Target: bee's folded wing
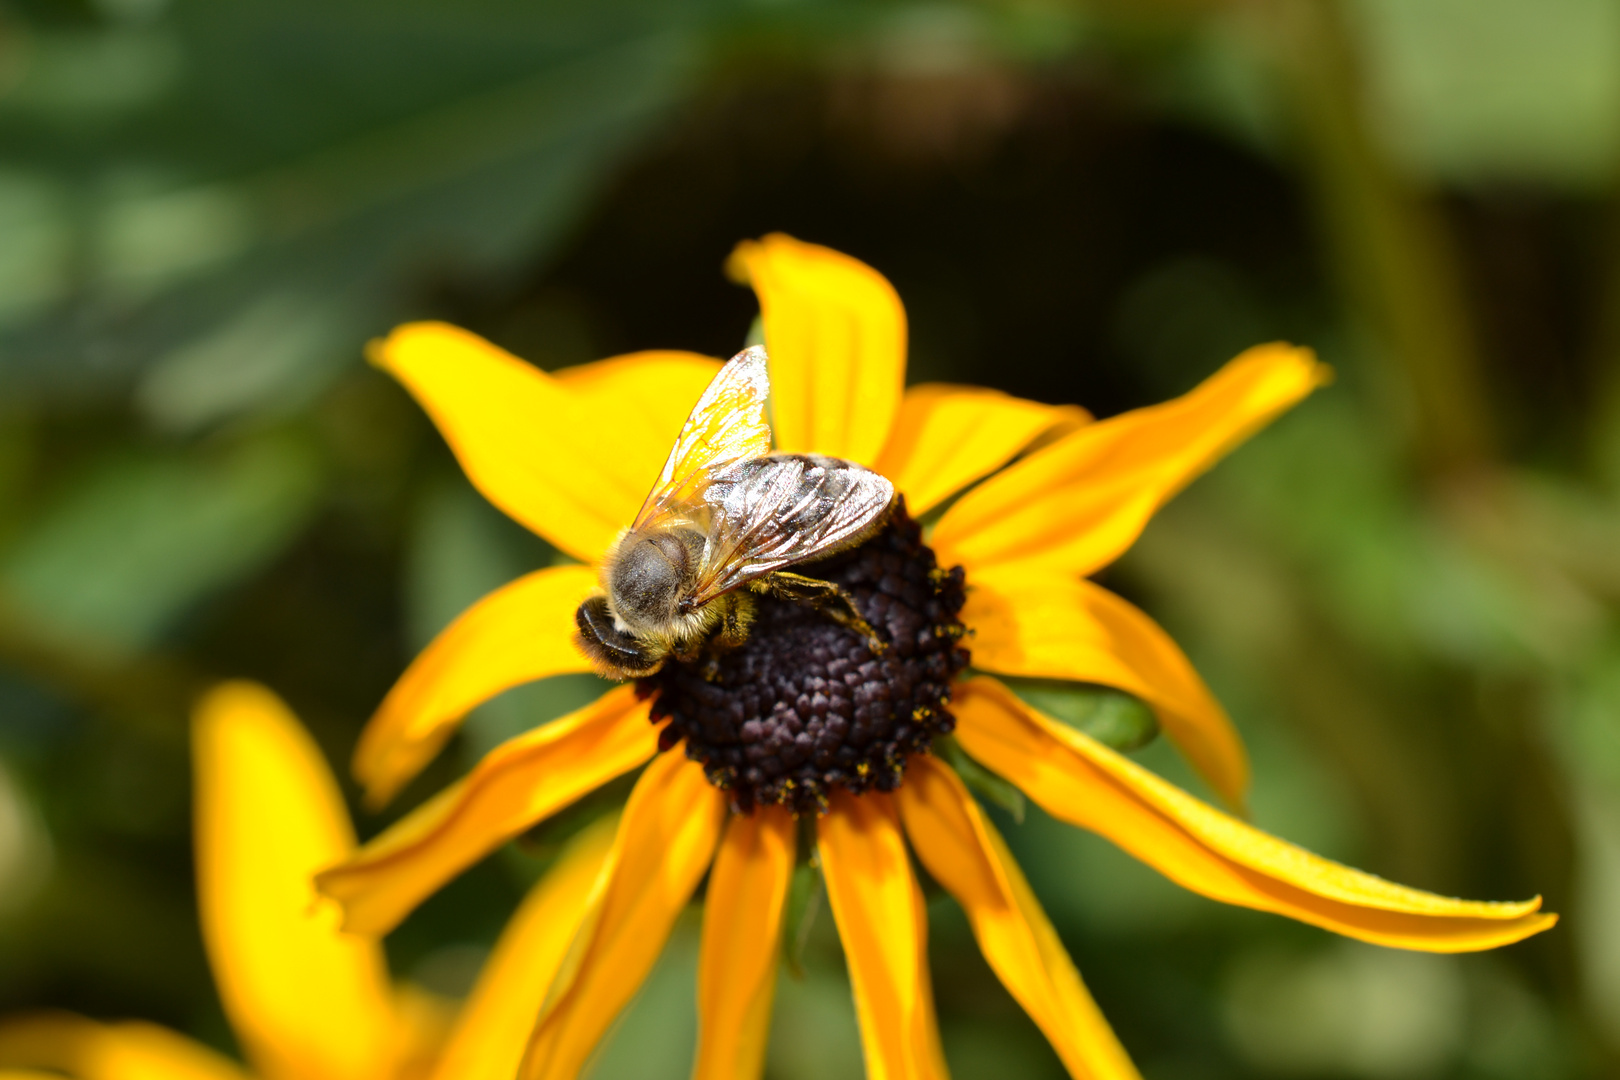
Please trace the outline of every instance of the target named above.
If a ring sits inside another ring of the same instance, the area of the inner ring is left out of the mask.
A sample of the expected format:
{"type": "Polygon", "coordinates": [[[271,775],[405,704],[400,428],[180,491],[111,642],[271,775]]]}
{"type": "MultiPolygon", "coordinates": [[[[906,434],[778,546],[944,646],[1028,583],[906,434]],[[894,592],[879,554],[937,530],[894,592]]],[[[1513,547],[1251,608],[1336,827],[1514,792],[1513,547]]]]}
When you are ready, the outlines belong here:
{"type": "Polygon", "coordinates": [[[830,554],[864,539],[883,519],[895,495],[892,483],[881,475],[852,462],[820,455],[780,454],[746,461],[708,478],[701,490],[701,499],[710,511],[709,540],[695,599],[699,604],[783,567],[830,554]]]}

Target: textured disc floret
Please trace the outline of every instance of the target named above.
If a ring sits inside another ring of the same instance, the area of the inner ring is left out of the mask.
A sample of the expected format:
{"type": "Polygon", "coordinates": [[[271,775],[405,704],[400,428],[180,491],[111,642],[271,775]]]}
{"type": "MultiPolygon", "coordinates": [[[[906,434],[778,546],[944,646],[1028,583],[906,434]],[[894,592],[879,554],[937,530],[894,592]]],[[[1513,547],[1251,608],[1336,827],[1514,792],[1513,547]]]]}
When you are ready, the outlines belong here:
{"type": "Polygon", "coordinates": [[[945,708],[953,679],[969,663],[959,614],[965,598],[962,568],[942,570],[901,502],[883,530],[858,547],[821,561],[793,566],[793,572],[840,583],[888,647],[875,656],[861,635],[811,605],[761,595],[746,643],[728,652],[688,663],[673,661],[637,684],[642,693],[653,694],[652,720],[667,722],[659,737],[665,751],[684,741],[687,756],[702,763],[711,782],[729,792],[734,810],[748,813],[756,804],[782,804],[800,814],[825,811],[829,789],[890,791],[899,785],[908,755],[925,750],[933,736],[950,732],[955,720],[945,708]]]}

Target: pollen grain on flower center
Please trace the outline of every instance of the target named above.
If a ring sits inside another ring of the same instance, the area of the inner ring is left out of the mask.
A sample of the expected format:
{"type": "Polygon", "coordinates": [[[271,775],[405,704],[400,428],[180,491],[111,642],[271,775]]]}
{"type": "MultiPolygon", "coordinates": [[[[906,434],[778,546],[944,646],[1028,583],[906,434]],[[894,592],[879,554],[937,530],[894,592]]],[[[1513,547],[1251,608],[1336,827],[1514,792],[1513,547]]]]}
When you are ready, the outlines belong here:
{"type": "Polygon", "coordinates": [[[659,747],[667,751],[684,740],[687,756],[702,763],[711,782],[729,792],[734,811],[747,813],[757,804],[783,804],[798,814],[823,812],[833,786],[855,793],[893,790],[901,781],[907,756],[925,750],[933,736],[950,732],[955,720],[945,708],[953,678],[969,663],[958,614],[965,600],[962,568],[940,570],[918,527],[899,502],[887,527],[860,546],[822,561],[794,567],[795,572],[837,582],[853,595],[858,609],[890,647],[875,657],[860,634],[807,605],[761,596],[747,642],[710,664],[673,662],[637,683],[642,692],[658,695],[651,709],[654,722],[667,719],[659,747]]]}

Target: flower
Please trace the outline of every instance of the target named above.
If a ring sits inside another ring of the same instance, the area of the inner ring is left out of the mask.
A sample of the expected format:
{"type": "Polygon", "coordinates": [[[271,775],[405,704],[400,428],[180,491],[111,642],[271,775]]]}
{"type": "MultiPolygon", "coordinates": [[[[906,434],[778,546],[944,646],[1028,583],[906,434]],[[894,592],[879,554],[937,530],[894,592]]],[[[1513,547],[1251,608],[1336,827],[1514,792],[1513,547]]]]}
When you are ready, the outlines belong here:
{"type": "MultiPolygon", "coordinates": [[[[827,812],[814,815],[817,856],[848,962],[869,1077],[944,1076],[926,962],[924,909],[906,847],[963,906],[987,961],[1078,1078],[1136,1076],[999,835],[954,770],[919,746],[911,721],[954,734],[963,750],[1059,819],[1096,831],[1186,887],[1225,902],[1279,913],[1369,942],[1434,951],[1486,949],[1552,926],[1538,904],[1466,902],[1404,888],[1328,861],[1253,829],[1019,700],[994,674],[1065,679],[1115,686],[1148,701],[1176,746],[1228,801],[1240,803],[1248,779],[1245,754],[1233,726],[1176,645],[1143,612],[1086,579],[1131,545],[1153,512],[1230,448],[1324,381],[1310,352],[1278,343],[1249,350],[1183,398],[1095,423],[1078,408],[1046,406],[985,389],[934,385],[903,390],[906,320],[898,295],[878,272],[842,254],[777,234],[739,246],[728,267],[758,294],[770,364],[776,449],[850,458],[889,476],[917,516],[940,512],[926,546],[910,539],[908,514],[824,576],[875,559],[895,580],[867,578],[867,617],[900,607],[944,634],[954,618],[966,624],[976,676],[944,687],[950,701],[912,700],[910,684],[884,683],[877,658],[829,620],[762,611],[731,669],[672,688],[662,673],[497,747],[468,774],[318,880],[356,932],[385,933],[442,883],[501,843],[608,780],[642,766],[576,942],[537,1022],[521,1076],[572,1078],[655,961],[677,915],[709,873],[699,970],[697,1078],[759,1076],[768,1025],[784,899],[797,854],[792,805],[819,774],[827,812]],[[889,739],[896,757],[874,759],[839,738],[834,719],[889,739]],[[765,796],[751,813],[708,778],[734,784],[745,773],[765,796]],[[666,717],[691,754],[661,753],[652,720],[666,717]],[[848,650],[850,698],[827,642],[840,633],[848,650]],[[863,764],[881,780],[858,796],[849,780],[863,764]],[[789,624],[824,635],[789,648],[789,624]],[[963,566],[966,581],[936,569],[963,566]]],[[[596,588],[598,559],[632,517],[717,361],[685,353],[639,353],[546,375],[467,332],[431,323],[404,325],[373,349],[372,360],[401,380],[431,415],[473,482],[493,503],[579,561],[514,580],[468,609],[416,659],[384,701],[356,749],[355,772],[376,802],[388,798],[434,754],[470,707],[520,682],[590,667],[570,642],[575,608],[596,588]]],[[[954,663],[936,648],[934,674],[954,663]]]]}
{"type": "MultiPolygon", "coordinates": [[[[408,986],[392,986],[378,943],[339,932],[334,908],[314,894],[313,872],[353,853],[356,841],[337,786],[314,743],[281,701],[257,683],[221,684],[201,699],[194,718],[195,832],[199,904],[207,950],[224,1007],[255,1075],[267,1080],[491,1080],[512,1076],[521,1058],[533,1020],[569,942],[572,927],[612,844],[612,822],[603,822],[579,834],[543,883],[532,891],[500,940],[465,1007],[453,1019],[440,1001],[408,986]]],[[[102,1023],[69,1013],[43,1013],[0,1021],[0,1076],[13,1076],[9,1069],[47,1069],[88,1080],[131,1080],[161,1076],[178,1080],[247,1080],[248,1074],[226,1057],[171,1030],[146,1022],[102,1023]]]]}

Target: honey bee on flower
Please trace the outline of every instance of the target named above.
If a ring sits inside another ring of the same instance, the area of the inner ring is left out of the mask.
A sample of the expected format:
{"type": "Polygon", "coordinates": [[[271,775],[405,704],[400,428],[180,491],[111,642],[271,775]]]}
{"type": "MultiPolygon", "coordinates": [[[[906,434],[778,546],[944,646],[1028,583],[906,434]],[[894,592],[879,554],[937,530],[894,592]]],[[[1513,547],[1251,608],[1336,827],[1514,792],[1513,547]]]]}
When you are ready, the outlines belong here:
{"type": "Polygon", "coordinates": [[[885,645],[861,615],[849,593],[835,582],[790,572],[785,567],[827,556],[861,542],[883,524],[895,496],[892,483],[857,463],[822,455],[769,453],[771,438],[765,412],[769,388],[766,353],[756,346],[737,355],[718,371],[687,419],[654,488],[631,525],[603,558],[603,591],[587,599],[576,612],[579,646],[605,676],[620,679],[654,674],[671,654],[683,662],[744,643],[755,612],[749,591],[812,604],[862,634],[875,653],[885,645]]]}
{"type": "Polygon", "coordinates": [[[387,800],[437,752],[469,709],[509,687],[558,673],[600,670],[635,682],[493,750],[464,778],[318,879],[356,933],[385,934],[431,893],[483,855],[613,778],[641,769],[600,874],[583,891],[570,954],[539,1010],[520,1075],[527,1080],[574,1078],[648,972],[699,882],[708,876],[698,980],[698,1080],[761,1075],[787,891],[806,822],[845,952],[869,1077],[945,1077],[927,965],[926,915],[911,855],[962,905],[988,964],[1078,1078],[1137,1077],[1000,836],[954,769],[932,751],[943,733],[1057,819],[1095,831],[1190,890],[1378,944],[1435,951],[1474,951],[1516,941],[1553,925],[1535,899],[1514,904],[1457,900],[1399,886],[1312,855],[1220,811],[1019,699],[996,675],[1068,680],[1117,687],[1146,701],[1184,756],[1230,804],[1241,805],[1249,774],[1241,738],[1180,649],[1146,614],[1088,579],[1129,547],[1156,510],[1236,444],[1325,381],[1310,351],[1276,343],[1249,350],[1182,398],[1105,420],[971,386],[904,386],[906,317],[896,292],[877,271],[843,254],[778,235],[740,245],[729,267],[759,296],[767,354],[746,352],[727,365],[688,353],[640,353],[547,375],[466,332],[437,323],[401,326],[372,353],[427,408],[475,485],[494,503],[579,562],[536,571],[494,592],[459,617],[411,665],[381,705],[357,748],[354,770],[375,803],[387,800]],[[607,406],[629,418],[613,455],[585,451],[607,406]],[[759,406],[768,378],[771,423],[759,406]]]}

